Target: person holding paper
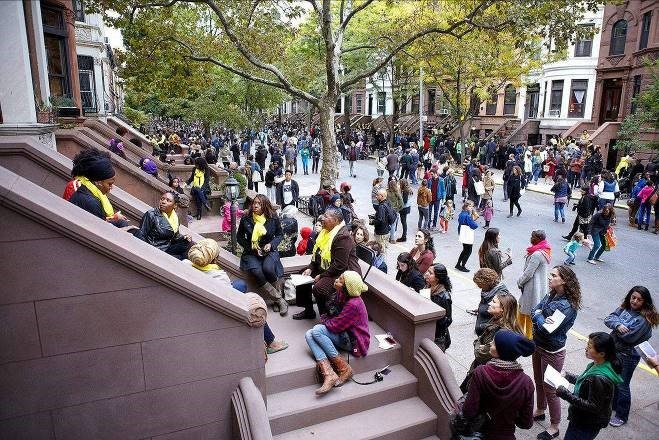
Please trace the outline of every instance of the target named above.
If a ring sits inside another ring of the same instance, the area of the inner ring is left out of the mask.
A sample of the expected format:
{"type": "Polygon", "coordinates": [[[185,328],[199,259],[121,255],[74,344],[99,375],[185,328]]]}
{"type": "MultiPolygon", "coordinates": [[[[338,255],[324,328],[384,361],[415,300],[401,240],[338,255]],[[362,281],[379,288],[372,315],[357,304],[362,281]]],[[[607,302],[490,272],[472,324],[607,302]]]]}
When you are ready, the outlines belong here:
{"type": "Polygon", "coordinates": [[[563,440],[591,440],[596,438],[602,428],[606,427],[610,417],[614,390],[615,386],[623,382],[620,373],[620,366],[616,357],[615,342],[611,336],[603,332],[597,332],[589,335],[589,339],[585,352],[586,357],[592,360],[581,375],[577,376],[566,372],[564,375],[568,382],[574,384],[574,393],[563,386],[559,386],[556,391],[558,396],[570,403],[568,410],[568,417],[569,423],[563,440]]]}
{"type": "Polygon", "coordinates": [[[561,372],[565,360],[567,333],[574,323],[577,316],[577,311],[581,305],[581,292],[579,282],[574,272],[567,266],[554,266],[549,275],[549,292],[532,311],[533,331],[533,340],[536,344],[536,348],[532,358],[534,377],[536,389],[536,402],[537,408],[534,414],[534,420],[538,421],[545,420],[545,410],[549,407],[550,423],[548,428],[536,437],[540,440],[547,440],[559,437],[559,425],[561,418],[560,400],[556,397],[556,390],[544,382],[545,371],[548,365],[561,372]],[[562,321],[556,328],[552,328],[561,315],[563,315],[562,321]]]}
{"type": "Polygon", "coordinates": [[[613,408],[615,414],[608,423],[614,427],[619,427],[627,422],[630,410],[631,400],[630,382],[634,372],[640,360],[640,356],[634,347],[639,344],[650,339],[652,332],[652,327],[656,327],[659,323],[659,316],[655,307],[649,290],[643,286],[635,286],[630,289],[619,307],[605,319],[604,324],[612,330],[611,335],[615,342],[618,357],[621,362],[623,382],[616,387],[613,399],[613,408]]]}

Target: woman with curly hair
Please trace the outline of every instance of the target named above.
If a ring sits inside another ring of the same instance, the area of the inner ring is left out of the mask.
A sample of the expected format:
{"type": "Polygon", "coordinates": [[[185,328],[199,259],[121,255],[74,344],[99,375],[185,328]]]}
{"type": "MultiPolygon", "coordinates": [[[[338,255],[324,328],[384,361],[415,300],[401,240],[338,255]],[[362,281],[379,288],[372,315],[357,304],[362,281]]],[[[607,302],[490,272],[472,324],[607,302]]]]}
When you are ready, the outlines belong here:
{"type": "Polygon", "coordinates": [[[511,253],[509,248],[505,253],[499,249],[500,235],[498,228],[490,228],[485,233],[483,242],[479,249],[478,254],[480,266],[482,268],[489,268],[495,271],[501,279],[503,279],[502,270],[512,264],[511,253]]]}
{"type": "Polygon", "coordinates": [[[649,339],[652,335],[652,327],[656,327],[659,323],[659,315],[655,307],[649,290],[643,286],[634,286],[629,291],[620,306],[605,319],[604,324],[612,330],[611,334],[615,343],[617,356],[621,363],[622,370],[621,374],[623,382],[616,386],[613,398],[613,408],[615,415],[609,422],[610,426],[618,427],[626,423],[629,415],[631,400],[630,384],[632,376],[640,360],[640,356],[633,347],[649,339]]]}
{"type": "Polygon", "coordinates": [[[370,239],[370,235],[368,230],[361,222],[357,223],[353,222],[351,230],[351,234],[354,241],[356,245],[361,244],[366,244],[370,239]]]}
{"type": "Polygon", "coordinates": [[[568,266],[562,265],[553,267],[549,274],[549,292],[532,311],[533,331],[533,340],[537,346],[532,356],[533,369],[536,391],[536,402],[537,408],[534,414],[534,420],[539,421],[545,420],[545,410],[549,406],[550,426],[536,437],[540,440],[547,440],[559,437],[559,431],[558,427],[561,419],[561,412],[560,401],[554,388],[544,382],[545,371],[548,365],[561,372],[565,361],[567,333],[574,323],[577,316],[577,312],[581,305],[581,293],[580,284],[574,272],[568,266]],[[546,325],[554,325],[554,314],[557,310],[565,316],[556,329],[547,330],[546,325]]]}

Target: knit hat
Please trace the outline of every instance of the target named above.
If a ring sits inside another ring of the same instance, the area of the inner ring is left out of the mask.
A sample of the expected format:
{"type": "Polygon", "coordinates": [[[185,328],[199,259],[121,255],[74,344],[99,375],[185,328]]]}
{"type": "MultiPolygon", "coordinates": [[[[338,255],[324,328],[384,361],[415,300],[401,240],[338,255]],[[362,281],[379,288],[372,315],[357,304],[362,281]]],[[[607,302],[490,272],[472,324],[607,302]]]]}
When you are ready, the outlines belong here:
{"type": "Polygon", "coordinates": [[[111,159],[105,155],[98,155],[93,157],[89,157],[86,164],[85,177],[94,182],[100,181],[112,178],[115,174],[115,171],[112,165],[111,159]]]}
{"type": "Polygon", "coordinates": [[[508,330],[499,330],[495,335],[494,340],[495,346],[500,359],[508,361],[513,361],[522,356],[526,357],[532,354],[535,349],[535,344],[525,337],[515,332],[508,330]]]}
{"type": "Polygon", "coordinates": [[[344,285],[347,292],[349,296],[354,297],[360,296],[362,292],[366,292],[368,290],[368,286],[364,283],[361,277],[357,272],[353,271],[347,271],[343,273],[344,281],[344,285]]]}
{"type": "Polygon", "coordinates": [[[198,266],[205,266],[213,262],[217,257],[219,253],[219,245],[214,239],[202,239],[191,247],[188,253],[188,259],[194,264],[198,266]]]}

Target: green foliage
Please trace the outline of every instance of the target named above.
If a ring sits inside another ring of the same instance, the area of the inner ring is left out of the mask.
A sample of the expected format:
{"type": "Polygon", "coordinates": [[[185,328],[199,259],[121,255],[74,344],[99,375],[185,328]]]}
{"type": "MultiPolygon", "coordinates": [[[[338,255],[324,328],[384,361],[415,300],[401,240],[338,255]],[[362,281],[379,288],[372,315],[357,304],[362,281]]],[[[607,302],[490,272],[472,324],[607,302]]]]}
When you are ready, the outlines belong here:
{"type": "Polygon", "coordinates": [[[147,124],[150,120],[150,118],[145,112],[128,107],[124,107],[124,115],[131,121],[133,125],[138,127],[142,124],[147,124]]]}
{"type": "Polygon", "coordinates": [[[617,135],[618,137],[615,148],[622,150],[626,154],[637,149],[652,149],[659,150],[659,142],[651,135],[659,130],[659,59],[651,63],[647,63],[652,78],[649,87],[637,96],[633,101],[636,105],[636,111],[625,118],[622,123],[617,135]]]}

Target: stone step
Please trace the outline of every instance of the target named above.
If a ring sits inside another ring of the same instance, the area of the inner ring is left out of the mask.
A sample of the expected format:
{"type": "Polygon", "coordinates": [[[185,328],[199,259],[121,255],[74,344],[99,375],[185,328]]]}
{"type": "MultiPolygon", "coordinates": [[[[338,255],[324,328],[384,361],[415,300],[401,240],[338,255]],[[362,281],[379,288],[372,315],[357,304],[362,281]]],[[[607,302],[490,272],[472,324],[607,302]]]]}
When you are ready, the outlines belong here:
{"type": "MultiPolygon", "coordinates": [[[[360,385],[352,381],[334,389],[324,396],[317,396],[314,391],[320,385],[316,384],[266,396],[267,398],[267,410],[271,428],[274,435],[289,431],[324,422],[337,418],[364,411],[416,396],[417,378],[401,365],[390,366],[391,371],[382,382],[377,382],[370,385],[360,385]]],[[[360,382],[369,382],[373,380],[374,375],[380,368],[354,376],[360,382]]]]}
{"type": "Polygon", "coordinates": [[[413,397],[369,410],[356,413],[274,436],[273,439],[280,440],[319,439],[348,438],[352,440],[366,440],[370,439],[389,440],[415,440],[425,438],[434,434],[436,427],[436,415],[419,397],[413,397]]]}
{"type": "MultiPolygon", "coordinates": [[[[318,320],[292,320],[291,315],[302,310],[302,308],[291,306],[287,317],[281,317],[273,312],[268,315],[268,322],[276,337],[289,343],[289,347],[285,350],[270,356],[265,366],[266,374],[266,393],[270,395],[317,384],[316,363],[307,344],[304,336],[306,331],[319,322],[318,320]]],[[[387,333],[374,322],[370,321],[369,325],[371,340],[367,356],[360,358],[350,357],[350,363],[357,374],[382,368],[387,365],[395,365],[400,363],[401,357],[401,350],[400,345],[388,350],[383,350],[379,348],[377,340],[374,335],[387,333]]]]}

